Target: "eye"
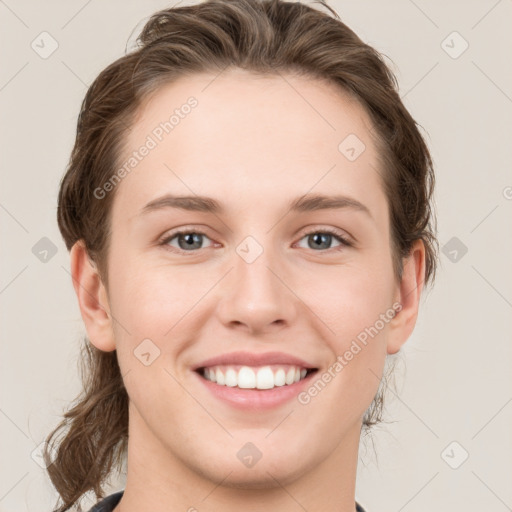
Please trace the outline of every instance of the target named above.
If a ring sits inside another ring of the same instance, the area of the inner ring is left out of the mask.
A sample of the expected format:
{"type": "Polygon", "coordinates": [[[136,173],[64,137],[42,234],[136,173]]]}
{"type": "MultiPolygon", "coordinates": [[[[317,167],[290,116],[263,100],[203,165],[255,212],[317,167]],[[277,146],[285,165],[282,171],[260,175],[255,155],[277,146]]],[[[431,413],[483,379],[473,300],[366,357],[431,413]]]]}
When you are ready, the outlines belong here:
{"type": "MultiPolygon", "coordinates": [[[[194,252],[195,249],[204,249],[202,242],[202,236],[210,240],[208,236],[201,230],[179,230],[167,236],[158,243],[162,246],[169,246],[179,252],[194,252]],[[177,246],[172,243],[176,239],[177,246]]],[[[345,247],[351,247],[353,244],[344,236],[343,232],[333,229],[326,229],[318,230],[312,230],[305,234],[300,240],[307,239],[309,243],[307,248],[314,249],[317,253],[319,249],[329,250],[334,238],[339,242],[339,246],[331,249],[336,250],[341,250],[345,247]]]]}
{"type": "Polygon", "coordinates": [[[340,250],[346,247],[351,247],[352,243],[344,236],[342,232],[334,229],[327,229],[325,230],[313,230],[305,234],[301,240],[307,238],[308,248],[313,248],[314,250],[321,249],[329,249],[333,238],[338,240],[341,244],[339,246],[334,248],[334,250],[340,250]]]}
{"type": "Polygon", "coordinates": [[[160,242],[160,245],[170,245],[179,251],[188,252],[195,249],[202,249],[201,237],[205,237],[208,238],[206,234],[202,232],[195,230],[180,230],[182,231],[177,231],[172,234],[168,236],[160,242]],[[179,246],[177,247],[169,243],[174,240],[175,238],[179,246]]]}

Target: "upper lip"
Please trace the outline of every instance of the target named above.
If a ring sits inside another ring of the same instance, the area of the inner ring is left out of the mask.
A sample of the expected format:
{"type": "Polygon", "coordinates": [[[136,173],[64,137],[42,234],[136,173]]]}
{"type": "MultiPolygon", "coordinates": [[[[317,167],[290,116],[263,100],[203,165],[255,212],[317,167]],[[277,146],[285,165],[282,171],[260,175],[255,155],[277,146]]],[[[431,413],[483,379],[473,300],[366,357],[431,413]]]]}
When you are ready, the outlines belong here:
{"type": "Polygon", "coordinates": [[[193,366],[192,369],[197,370],[201,368],[223,365],[234,365],[257,366],[277,364],[293,365],[308,369],[317,368],[306,361],[295,356],[281,352],[276,352],[252,353],[244,351],[237,351],[220,355],[203,361],[193,366]]]}

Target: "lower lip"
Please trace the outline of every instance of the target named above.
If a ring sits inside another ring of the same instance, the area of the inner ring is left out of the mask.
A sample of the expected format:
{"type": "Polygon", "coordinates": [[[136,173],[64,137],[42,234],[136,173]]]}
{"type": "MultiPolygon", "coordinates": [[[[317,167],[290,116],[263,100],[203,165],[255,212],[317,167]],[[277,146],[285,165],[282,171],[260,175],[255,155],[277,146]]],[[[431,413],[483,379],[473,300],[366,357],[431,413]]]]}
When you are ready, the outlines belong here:
{"type": "Polygon", "coordinates": [[[198,372],[193,372],[208,390],[216,397],[234,407],[245,410],[258,410],[275,408],[295,398],[308,385],[310,380],[318,371],[318,370],[309,374],[303,379],[290,385],[279,386],[271,389],[262,390],[254,389],[244,389],[237,387],[231,387],[223,385],[219,385],[202,377],[198,372]]]}

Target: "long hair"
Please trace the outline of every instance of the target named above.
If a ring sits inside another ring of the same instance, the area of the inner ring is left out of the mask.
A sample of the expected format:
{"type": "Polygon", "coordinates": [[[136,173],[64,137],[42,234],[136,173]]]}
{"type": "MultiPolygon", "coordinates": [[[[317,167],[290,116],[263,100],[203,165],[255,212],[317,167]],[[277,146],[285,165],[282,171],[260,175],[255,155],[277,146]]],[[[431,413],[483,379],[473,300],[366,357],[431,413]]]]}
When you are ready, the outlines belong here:
{"type": "MultiPolygon", "coordinates": [[[[80,239],[84,242],[89,256],[96,264],[102,281],[108,289],[107,260],[110,237],[111,209],[115,190],[100,198],[93,192],[112,177],[118,167],[126,136],[141,106],[161,86],[186,75],[205,72],[219,73],[228,68],[238,68],[265,75],[290,72],[333,83],[354,97],[371,117],[383,170],[383,185],[389,205],[394,275],[400,280],[402,273],[402,259],[408,255],[414,240],[424,241],[426,254],[425,285],[434,280],[437,257],[437,244],[432,200],[434,177],[431,156],[417,124],[401,101],[395,76],[379,53],[360,39],[329,6],[320,1],[322,9],[301,3],[278,0],[208,0],[198,4],[166,9],[158,12],[149,19],[138,38],[137,47],[102,70],[85,94],[77,122],[76,138],[66,173],[61,182],[58,199],[58,225],[68,250],[80,239]]],[[[128,428],[128,398],[119,369],[116,352],[101,352],[84,337],[82,349],[82,391],[57,427],[47,437],[43,455],[48,466],[47,472],[63,503],[55,512],[66,512],[87,492],[93,490],[97,497],[104,497],[102,486],[114,467],[118,467],[127,448],[128,428]]],[[[384,387],[381,387],[364,416],[362,428],[369,428],[382,420],[384,387]]]]}

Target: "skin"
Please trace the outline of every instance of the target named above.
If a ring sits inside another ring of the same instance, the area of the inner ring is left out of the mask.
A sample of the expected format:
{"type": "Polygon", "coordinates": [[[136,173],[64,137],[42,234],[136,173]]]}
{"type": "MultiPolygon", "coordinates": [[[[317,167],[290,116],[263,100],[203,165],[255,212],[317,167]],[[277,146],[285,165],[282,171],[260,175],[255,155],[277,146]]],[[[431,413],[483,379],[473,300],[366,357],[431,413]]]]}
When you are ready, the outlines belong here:
{"type": "Polygon", "coordinates": [[[99,350],[116,351],[130,402],[128,469],[125,493],[115,512],[186,510],[215,511],[355,511],[355,484],[362,417],[376,394],[387,354],[395,354],[411,335],[416,322],[425,269],[424,243],[415,242],[399,282],[393,274],[388,206],[380,179],[378,156],[370,135],[372,123],[361,105],[332,85],[294,75],[259,77],[240,70],[214,75],[200,74],[164,86],[144,105],[126,141],[126,156],[141,146],[154,128],[193,95],[200,104],[116,186],[112,215],[112,240],[108,259],[109,281],[104,284],[80,241],[71,250],[71,265],[75,288],[89,339],[99,350]],[[325,372],[364,328],[374,324],[398,300],[403,308],[306,406],[294,399],[271,411],[239,411],[213,397],[192,372],[191,366],[219,354],[241,350],[253,352],[281,351],[299,356],[325,372]],[[168,208],[140,216],[144,204],[166,193],[188,196],[207,195],[221,202],[226,213],[217,214],[168,208]],[[288,202],[305,194],[347,195],[366,205],[371,215],[351,208],[294,213],[287,211],[288,202]],[[199,247],[180,254],[179,236],[160,246],[157,241],[176,228],[197,228],[207,235],[199,238],[199,247]],[[353,132],[367,147],[355,161],[350,161],[337,149],[341,141],[353,132]],[[335,237],[318,248],[307,234],[322,233],[325,228],[337,228],[354,243],[343,247],[335,237]],[[264,251],[253,263],[247,263],[236,251],[237,246],[250,234],[264,251]],[[161,355],[146,367],[133,352],[148,337],[159,348],[161,355]],[[250,440],[263,455],[256,465],[248,469],[235,454],[250,440]]]}

